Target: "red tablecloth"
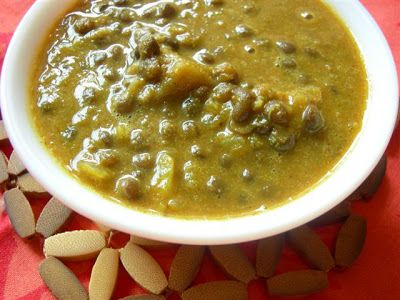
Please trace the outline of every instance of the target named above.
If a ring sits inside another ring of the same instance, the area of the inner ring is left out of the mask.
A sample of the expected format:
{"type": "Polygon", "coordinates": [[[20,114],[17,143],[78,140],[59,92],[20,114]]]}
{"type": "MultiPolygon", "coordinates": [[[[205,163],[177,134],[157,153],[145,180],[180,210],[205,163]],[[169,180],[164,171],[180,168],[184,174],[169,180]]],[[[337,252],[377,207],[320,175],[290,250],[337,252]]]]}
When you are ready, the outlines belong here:
{"type": "MultiPolygon", "coordinates": [[[[355,210],[368,218],[368,234],[364,251],[354,266],[345,272],[333,272],[329,274],[330,288],[321,294],[308,298],[313,299],[400,299],[400,182],[399,178],[400,150],[399,146],[400,142],[399,130],[397,130],[388,150],[388,168],[387,175],[379,191],[370,203],[355,203],[355,210]]],[[[37,272],[38,264],[43,258],[41,249],[42,243],[41,239],[21,240],[12,230],[7,216],[0,204],[0,299],[54,299],[43,284],[37,272]]],[[[396,59],[397,67],[400,72],[400,0],[362,0],[379,23],[389,41],[396,59]]],[[[16,26],[22,16],[35,0],[0,0],[0,68],[9,41],[16,26]]],[[[142,289],[133,282],[125,271],[121,271],[115,295],[116,299],[133,293],[143,293],[142,289]]],[[[196,283],[225,278],[223,274],[207,255],[196,281],[196,283]]],[[[293,270],[307,267],[287,248],[277,271],[293,270]]],[[[87,287],[93,261],[81,263],[68,264],[87,287]]],[[[176,248],[172,247],[167,249],[151,251],[167,273],[176,248]]],[[[249,299],[268,299],[263,281],[259,280],[249,285],[249,299]]],[[[68,229],[93,228],[93,224],[84,218],[75,215],[69,224],[68,229]]],[[[326,243],[331,244],[337,229],[336,225],[318,231],[326,243]]],[[[250,258],[254,260],[254,243],[249,243],[242,246],[250,258]]],[[[44,201],[31,201],[37,213],[44,204],[44,201]]],[[[127,237],[121,234],[114,239],[116,244],[123,242],[127,237]]],[[[179,299],[178,295],[171,295],[169,299],[179,299]]]]}

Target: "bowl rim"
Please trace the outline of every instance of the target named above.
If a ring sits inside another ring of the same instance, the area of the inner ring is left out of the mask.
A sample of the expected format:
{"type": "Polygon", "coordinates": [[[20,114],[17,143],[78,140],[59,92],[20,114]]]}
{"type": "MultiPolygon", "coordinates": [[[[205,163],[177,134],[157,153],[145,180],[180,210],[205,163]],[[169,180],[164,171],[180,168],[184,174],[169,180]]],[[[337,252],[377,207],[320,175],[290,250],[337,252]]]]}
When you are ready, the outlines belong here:
{"type": "Polygon", "coordinates": [[[1,90],[1,105],[5,126],[12,144],[29,171],[50,193],[72,209],[85,217],[114,229],[150,239],[183,244],[224,244],[250,241],[281,233],[306,223],[331,209],[352,193],[370,174],[383,154],[389,142],[395,126],[398,108],[398,85],[396,69],[393,57],[387,42],[380,29],[366,9],[356,0],[325,0],[345,22],[353,34],[365,59],[371,93],[362,130],[352,147],[328,178],[306,194],[280,207],[258,214],[219,220],[195,219],[188,220],[154,215],[126,208],[105,198],[79,183],[60,166],[38,141],[36,133],[31,124],[26,107],[26,92],[21,92],[20,85],[15,84],[15,79],[24,78],[23,66],[31,63],[24,50],[35,43],[34,38],[44,37],[47,32],[43,30],[31,31],[38,28],[39,24],[49,20],[49,10],[57,11],[55,0],[37,0],[24,17],[15,32],[5,57],[2,73],[1,90]],[[379,55],[381,71],[374,64],[374,68],[370,67],[367,58],[372,60],[372,55],[379,55]],[[366,42],[356,28],[361,21],[363,29],[368,32],[370,42],[366,42]],[[387,101],[385,107],[378,106],[376,98],[385,94],[387,101]],[[369,44],[369,48],[361,46],[361,42],[369,44]],[[377,78],[385,73],[384,81],[377,78]],[[326,200],[320,202],[322,194],[326,200]],[[374,69],[374,73],[369,73],[370,69],[374,69]],[[378,124],[378,113],[381,120],[378,124]],[[361,149],[369,149],[367,153],[361,149]],[[356,17],[354,22],[351,17],[356,17]]]}

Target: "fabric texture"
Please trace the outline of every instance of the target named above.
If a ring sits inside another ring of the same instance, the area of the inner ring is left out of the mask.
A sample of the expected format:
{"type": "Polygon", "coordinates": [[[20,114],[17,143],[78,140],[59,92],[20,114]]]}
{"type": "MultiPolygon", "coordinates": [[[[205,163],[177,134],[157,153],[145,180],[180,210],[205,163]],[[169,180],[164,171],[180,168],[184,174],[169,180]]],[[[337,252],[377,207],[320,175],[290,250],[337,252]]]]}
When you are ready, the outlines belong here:
{"type": "MultiPolygon", "coordinates": [[[[400,138],[398,128],[387,151],[388,159],[388,170],[383,183],[375,197],[368,203],[359,202],[354,205],[355,212],[368,218],[368,233],[364,251],[352,268],[344,272],[329,272],[330,288],[320,294],[309,297],[306,299],[364,299],[400,299],[400,203],[399,199],[400,191],[400,138]]],[[[0,201],[0,299],[8,300],[15,299],[37,300],[54,299],[41,280],[38,274],[38,265],[43,258],[42,249],[43,241],[37,237],[30,240],[22,240],[15,233],[11,227],[9,219],[4,210],[4,205],[0,201]]],[[[376,19],[388,39],[395,57],[398,69],[400,72],[400,0],[361,0],[376,19]]],[[[0,0],[0,68],[8,45],[17,24],[35,0],[0,0]]],[[[142,294],[146,292],[137,285],[121,267],[115,294],[116,299],[132,294],[142,294]]],[[[227,278],[215,264],[207,254],[195,283],[227,278]]],[[[278,267],[278,272],[308,268],[292,250],[285,248],[282,260],[278,267]]],[[[152,250],[151,254],[158,260],[167,275],[173,257],[177,249],[175,246],[164,249],[152,250]]],[[[94,261],[68,264],[87,288],[89,278],[94,261]]],[[[264,279],[249,284],[249,300],[280,299],[267,296],[264,279]]],[[[95,228],[95,224],[84,218],[75,214],[65,228],[69,230],[95,228]]],[[[328,245],[332,246],[339,226],[334,225],[316,230],[328,245]]],[[[255,243],[247,243],[241,246],[253,262],[255,257],[255,243]]],[[[124,244],[129,237],[124,234],[116,234],[112,240],[112,245],[116,247],[124,244]]],[[[31,201],[36,216],[47,201],[45,199],[31,201]]],[[[172,294],[168,299],[179,299],[178,295],[172,294]]],[[[12,148],[3,149],[8,155],[12,148]]]]}

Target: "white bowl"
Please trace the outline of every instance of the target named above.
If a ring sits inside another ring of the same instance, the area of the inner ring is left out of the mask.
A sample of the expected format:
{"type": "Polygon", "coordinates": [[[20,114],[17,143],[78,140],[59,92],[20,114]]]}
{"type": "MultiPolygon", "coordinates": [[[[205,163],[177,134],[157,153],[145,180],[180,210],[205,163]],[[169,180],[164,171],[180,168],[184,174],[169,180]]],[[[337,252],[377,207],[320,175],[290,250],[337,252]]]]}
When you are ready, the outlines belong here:
{"type": "Polygon", "coordinates": [[[80,184],[59,165],[40,143],[28,113],[28,88],[31,72],[39,47],[56,21],[71,5],[74,1],[37,0],[21,22],[14,35],[5,58],[2,75],[1,96],[1,105],[4,121],[12,144],[33,176],[53,195],[77,212],[97,222],[121,231],[156,240],[187,244],[219,244],[243,242],[277,234],[301,225],[317,217],[334,207],[353,192],[369,175],[383,154],[388,144],[395,125],[398,108],[398,94],[397,79],[393,57],[385,39],[376,23],[361,4],[355,0],[325,0],[340,15],[351,30],[364,56],[370,85],[368,104],[361,133],[353,144],[350,150],[328,177],[307,194],[281,207],[260,214],[222,220],[182,220],[143,213],[125,208],[106,199],[80,184]]]}

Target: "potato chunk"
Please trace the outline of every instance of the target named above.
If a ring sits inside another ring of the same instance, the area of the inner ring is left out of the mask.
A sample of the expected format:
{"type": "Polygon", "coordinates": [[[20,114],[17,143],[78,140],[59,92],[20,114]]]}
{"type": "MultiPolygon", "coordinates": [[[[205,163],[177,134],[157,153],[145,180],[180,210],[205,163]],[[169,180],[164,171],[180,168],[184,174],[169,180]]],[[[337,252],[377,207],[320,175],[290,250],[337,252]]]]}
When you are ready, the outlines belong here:
{"type": "Polygon", "coordinates": [[[151,181],[151,185],[157,195],[161,198],[167,198],[171,193],[173,187],[174,173],[175,165],[174,160],[168,153],[164,152],[160,152],[158,155],[155,168],[153,177],[151,181]]]}
{"type": "Polygon", "coordinates": [[[77,164],[77,168],[78,172],[89,178],[94,181],[104,181],[110,179],[112,175],[110,171],[105,168],[94,162],[84,160],[80,160],[77,164]]]}
{"type": "Polygon", "coordinates": [[[208,67],[200,65],[193,60],[179,58],[171,55],[167,57],[167,66],[164,79],[160,89],[160,94],[166,97],[177,97],[182,98],[187,95],[193,90],[202,86],[209,86],[212,82],[210,71],[208,67]]]}

